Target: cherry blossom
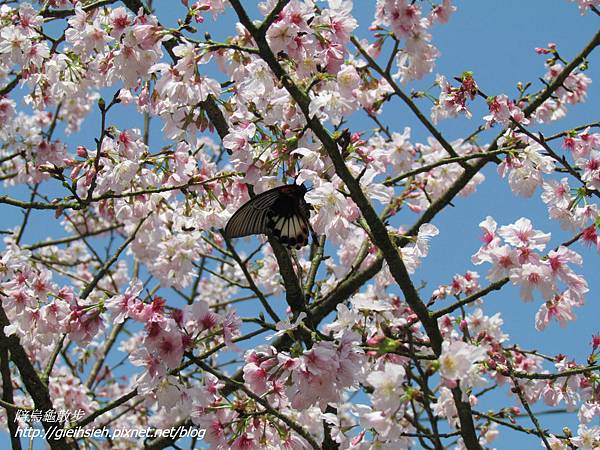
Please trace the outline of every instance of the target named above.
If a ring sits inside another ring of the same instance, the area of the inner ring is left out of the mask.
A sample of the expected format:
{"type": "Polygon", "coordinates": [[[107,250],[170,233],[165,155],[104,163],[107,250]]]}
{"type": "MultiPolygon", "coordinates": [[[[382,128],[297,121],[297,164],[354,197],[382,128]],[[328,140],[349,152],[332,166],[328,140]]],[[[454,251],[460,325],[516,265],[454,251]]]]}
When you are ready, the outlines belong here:
{"type": "Polygon", "coordinates": [[[477,92],[477,85],[473,79],[472,74],[467,72],[463,74],[461,88],[455,88],[450,85],[443,75],[436,76],[436,83],[441,89],[440,95],[431,110],[431,119],[435,125],[441,120],[451,117],[455,117],[462,113],[468,118],[472,118],[472,114],[466,106],[467,99],[473,100],[477,92]]]}
{"type": "Polygon", "coordinates": [[[373,402],[373,406],[381,411],[394,412],[400,406],[400,402],[403,392],[402,384],[406,377],[405,371],[403,366],[387,363],[382,371],[374,371],[369,374],[367,378],[367,382],[374,387],[373,402]]]}
{"type": "Polygon", "coordinates": [[[521,123],[525,125],[529,122],[525,117],[524,119],[522,112],[519,107],[512,102],[506,95],[503,94],[498,96],[492,97],[487,100],[489,111],[491,113],[483,118],[486,122],[486,126],[489,127],[499,123],[505,126],[509,125],[511,120],[521,123]]]}
{"type": "Polygon", "coordinates": [[[516,247],[527,247],[533,250],[543,250],[550,239],[550,233],[543,233],[538,230],[533,230],[532,225],[530,220],[526,218],[519,218],[514,224],[500,227],[498,231],[499,236],[503,238],[506,243],[516,247]]]}
{"type": "Polygon", "coordinates": [[[479,348],[467,343],[460,341],[455,341],[450,343],[446,340],[443,344],[442,353],[440,357],[440,373],[443,378],[449,381],[454,381],[459,379],[464,382],[474,375],[478,368],[475,363],[485,359],[486,353],[485,349],[480,347],[479,348]]]}
{"type": "Polygon", "coordinates": [[[583,16],[591,6],[598,5],[598,0],[569,0],[572,1],[576,1],[578,5],[580,11],[583,16]]]}

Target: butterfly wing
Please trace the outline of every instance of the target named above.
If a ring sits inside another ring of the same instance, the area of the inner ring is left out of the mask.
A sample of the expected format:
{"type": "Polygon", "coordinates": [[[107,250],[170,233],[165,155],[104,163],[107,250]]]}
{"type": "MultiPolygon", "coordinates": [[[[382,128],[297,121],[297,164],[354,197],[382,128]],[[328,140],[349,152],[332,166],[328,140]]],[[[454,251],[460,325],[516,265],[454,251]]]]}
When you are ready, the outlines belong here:
{"type": "Polygon", "coordinates": [[[304,196],[306,189],[302,186],[291,185],[289,190],[285,191],[274,203],[270,209],[268,216],[267,226],[269,234],[274,235],[281,243],[289,248],[294,248],[299,249],[308,243],[308,234],[310,229],[308,204],[304,201],[304,196]]]}
{"type": "Polygon", "coordinates": [[[263,192],[247,202],[235,212],[228,222],[225,229],[225,236],[228,238],[234,238],[246,236],[254,234],[266,234],[268,231],[267,227],[269,209],[277,199],[279,195],[277,188],[263,192]]]}
{"type": "Polygon", "coordinates": [[[270,234],[273,234],[281,243],[289,248],[294,248],[299,249],[308,243],[309,224],[307,219],[299,215],[293,215],[289,217],[277,216],[270,224],[270,234]]]}
{"type": "Polygon", "coordinates": [[[310,226],[309,221],[309,211],[308,204],[304,201],[305,187],[301,185],[283,185],[267,191],[256,196],[241,207],[230,219],[225,229],[225,235],[228,239],[256,234],[272,235],[289,248],[294,247],[298,249],[307,244],[310,226]]]}

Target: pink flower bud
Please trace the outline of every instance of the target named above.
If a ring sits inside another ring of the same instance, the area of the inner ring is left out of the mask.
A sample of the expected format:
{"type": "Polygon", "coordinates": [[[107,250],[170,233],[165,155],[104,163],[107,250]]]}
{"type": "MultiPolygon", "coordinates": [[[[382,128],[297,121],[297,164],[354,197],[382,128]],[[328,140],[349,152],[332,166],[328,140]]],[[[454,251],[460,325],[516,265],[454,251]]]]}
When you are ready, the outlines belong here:
{"type": "Polygon", "coordinates": [[[380,335],[376,336],[374,336],[368,339],[367,341],[367,345],[371,346],[375,346],[379,344],[385,337],[386,336],[380,335]]]}
{"type": "Polygon", "coordinates": [[[594,350],[596,350],[600,345],[600,333],[592,336],[592,345],[594,350]]]}
{"type": "Polygon", "coordinates": [[[82,146],[78,146],[77,149],[77,155],[82,158],[86,158],[88,157],[88,153],[86,148],[82,146]]]}
{"type": "Polygon", "coordinates": [[[365,431],[363,430],[356,436],[351,440],[352,445],[356,445],[361,442],[365,434],[365,431]]]}

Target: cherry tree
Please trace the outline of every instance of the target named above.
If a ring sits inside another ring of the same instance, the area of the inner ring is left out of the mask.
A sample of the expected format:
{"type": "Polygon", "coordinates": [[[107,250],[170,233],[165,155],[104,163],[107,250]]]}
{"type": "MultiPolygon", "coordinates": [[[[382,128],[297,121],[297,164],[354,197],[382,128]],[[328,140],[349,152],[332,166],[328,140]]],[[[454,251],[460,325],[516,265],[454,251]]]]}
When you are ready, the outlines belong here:
{"type": "MultiPolygon", "coordinates": [[[[46,1],[34,3],[0,1],[0,176],[7,191],[0,198],[6,228],[0,262],[0,359],[2,419],[13,449],[23,448],[21,428],[42,426],[50,448],[148,448],[205,445],[218,449],[311,449],[491,448],[499,433],[527,437],[548,450],[600,448],[600,334],[589,335],[586,359],[541,353],[533,343],[510,341],[502,315],[489,313],[487,299],[500,290],[512,302],[534,302],[539,307],[530,324],[541,332],[553,322],[572,327],[577,309],[592,297],[582,266],[597,266],[600,249],[600,136],[597,116],[566,130],[559,121],[586,99],[599,33],[584,37],[578,53],[565,55],[558,42],[530,50],[540,61],[539,79],[521,82],[509,92],[489,92],[472,72],[438,74],[435,30],[446,25],[461,4],[397,0],[376,0],[373,17],[358,17],[350,0],[267,0],[260,3],[213,0],[171,2],[181,16],[171,25],[140,0],[46,1]],[[547,218],[522,217],[506,224],[494,218],[493,198],[481,217],[481,236],[460,237],[480,244],[463,274],[448,267],[445,284],[419,285],[415,275],[443,230],[435,225],[449,209],[477,191],[491,174],[509,187],[515,199],[534,198],[547,208],[547,218]],[[247,201],[270,188],[291,183],[306,184],[312,232],[309,246],[289,250],[275,235],[230,240],[223,231],[230,217],[247,201]],[[203,441],[176,436],[68,436],[70,431],[100,429],[204,429],[203,441]],[[401,119],[382,114],[387,107],[408,110],[430,137],[417,143],[401,119]],[[576,415],[577,427],[549,429],[538,412],[544,408],[576,415]],[[441,124],[468,119],[473,131],[454,141],[443,136],[441,124]],[[227,39],[216,40],[204,29],[228,26],[227,39]],[[505,395],[504,403],[485,403],[497,390],[505,395]],[[358,25],[368,29],[368,39],[356,36],[358,25]],[[560,226],[560,235],[544,231],[554,222],[560,226]],[[415,88],[420,79],[431,81],[428,89],[415,88]]],[[[573,19],[600,15],[599,0],[572,0],[573,19]]]]}

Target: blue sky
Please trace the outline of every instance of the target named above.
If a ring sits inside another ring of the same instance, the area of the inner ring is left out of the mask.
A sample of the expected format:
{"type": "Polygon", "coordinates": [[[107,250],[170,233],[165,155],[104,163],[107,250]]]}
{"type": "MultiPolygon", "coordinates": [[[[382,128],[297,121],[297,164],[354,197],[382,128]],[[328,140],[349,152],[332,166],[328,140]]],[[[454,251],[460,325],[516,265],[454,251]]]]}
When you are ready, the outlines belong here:
{"type": "MultiPolygon", "coordinates": [[[[515,95],[517,82],[533,81],[535,88],[540,86],[538,79],[545,74],[544,57],[535,54],[534,49],[555,41],[563,58],[570,60],[583,48],[597,30],[598,17],[591,14],[581,16],[575,3],[561,0],[544,0],[488,2],[472,1],[456,2],[458,9],[447,25],[437,25],[432,29],[433,43],[442,51],[432,75],[423,80],[406,86],[404,90],[429,88],[437,72],[450,79],[467,70],[472,71],[480,89],[489,95],[505,93],[510,97],[515,95]]],[[[548,219],[546,208],[539,198],[539,189],[531,199],[514,198],[505,180],[497,175],[493,166],[488,166],[484,172],[486,180],[471,197],[458,199],[432,222],[440,229],[440,235],[432,240],[430,254],[413,278],[416,284],[426,279],[425,291],[428,296],[440,283],[448,283],[454,274],[472,270],[480,271],[483,285],[487,266],[472,266],[469,258],[480,247],[478,223],[491,214],[500,225],[512,223],[524,215],[532,220],[534,228],[552,232],[551,248],[570,237],[548,219]]],[[[525,304],[520,300],[516,289],[508,287],[487,297],[484,308],[485,314],[501,313],[505,323],[504,330],[511,336],[511,342],[549,354],[564,353],[582,362],[589,351],[590,336],[600,331],[598,297],[599,281],[593,278],[600,268],[598,253],[577,243],[573,248],[584,257],[584,269],[576,271],[584,274],[590,285],[586,306],[576,311],[579,319],[563,330],[554,322],[543,333],[534,330],[534,318],[541,299],[525,304]]],[[[586,103],[571,107],[567,118],[549,125],[531,129],[549,133],[598,120],[598,101],[600,94],[600,69],[593,64],[600,60],[593,53],[588,74],[593,80],[586,103]]],[[[424,142],[429,134],[403,104],[396,100],[385,106],[382,119],[392,130],[401,131],[407,126],[412,127],[412,142],[424,142]]],[[[481,99],[472,106],[473,119],[445,120],[438,126],[448,140],[466,136],[479,126],[488,109],[481,99]]],[[[54,238],[65,234],[47,213],[34,212],[23,243],[33,242],[51,234],[54,238]]],[[[78,133],[64,138],[73,152],[78,144],[91,146],[98,131],[97,113],[93,113],[78,133]]],[[[210,31],[215,39],[223,39],[234,30],[235,16],[229,11],[215,26],[209,17],[206,23],[197,26],[199,32],[210,31]]],[[[360,37],[368,37],[374,2],[362,0],[355,0],[355,15],[361,24],[356,34],[360,37]]],[[[500,449],[520,443],[520,448],[539,448],[539,438],[530,439],[504,431],[494,445],[500,449]]],[[[154,1],[158,16],[163,23],[174,24],[175,15],[182,11],[178,2],[154,1]]],[[[142,126],[139,118],[124,107],[119,107],[111,118],[113,123],[121,128],[142,126]]],[[[559,430],[565,425],[575,426],[575,418],[563,415],[540,416],[542,426],[559,430]]],[[[11,208],[0,206],[0,230],[20,224],[21,219],[11,208]]],[[[503,392],[483,401],[479,409],[513,405],[516,401],[503,392]]],[[[155,120],[150,142],[157,148],[165,143],[160,134],[160,124],[155,120]]],[[[372,128],[374,124],[361,119],[350,121],[353,131],[372,128]]],[[[431,103],[425,99],[417,103],[422,111],[429,111],[431,103]]],[[[9,189],[10,195],[24,197],[21,189],[9,189]]],[[[239,315],[250,315],[254,310],[242,306],[239,315]]],[[[210,70],[209,75],[225,82],[216,72],[210,70]]],[[[418,217],[404,216],[408,225],[418,217]]],[[[540,404],[534,407],[535,411],[548,409],[540,404]]],[[[531,426],[528,419],[520,419],[522,425],[531,426]]],[[[285,309],[280,303],[276,311],[281,312],[285,309]]],[[[495,135],[498,130],[493,130],[486,136],[495,135]]]]}

